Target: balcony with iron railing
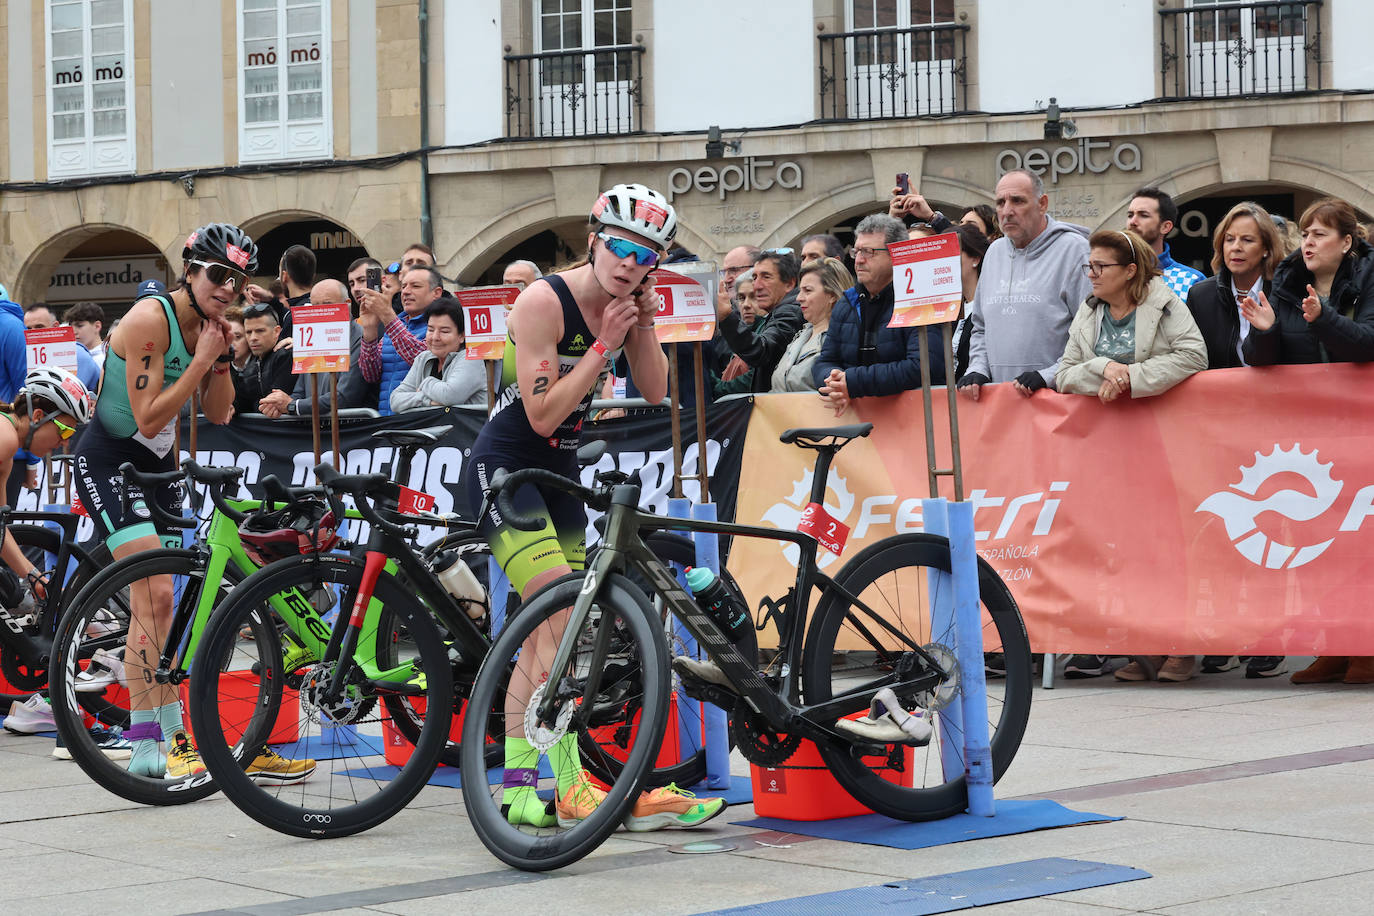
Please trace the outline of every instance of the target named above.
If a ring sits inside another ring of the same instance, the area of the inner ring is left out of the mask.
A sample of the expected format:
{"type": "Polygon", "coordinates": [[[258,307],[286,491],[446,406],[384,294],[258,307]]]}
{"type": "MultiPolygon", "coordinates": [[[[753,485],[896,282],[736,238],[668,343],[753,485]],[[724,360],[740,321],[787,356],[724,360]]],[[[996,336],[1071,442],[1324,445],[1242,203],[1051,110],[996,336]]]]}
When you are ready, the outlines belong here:
{"type": "Polygon", "coordinates": [[[1198,3],[1182,8],[1161,9],[1160,60],[1163,99],[1191,99],[1289,94],[1322,89],[1320,15],[1324,0],[1301,2],[1238,2],[1198,3]]]}
{"type": "Polygon", "coordinates": [[[643,131],[643,56],[646,48],[639,44],[581,50],[505,56],[506,137],[513,138],[550,138],[605,136],[637,133],[643,131]]]}
{"type": "Polygon", "coordinates": [[[852,120],[946,116],[967,112],[967,56],[968,24],[943,23],[900,28],[865,30],[819,35],[821,120],[852,120]]]}

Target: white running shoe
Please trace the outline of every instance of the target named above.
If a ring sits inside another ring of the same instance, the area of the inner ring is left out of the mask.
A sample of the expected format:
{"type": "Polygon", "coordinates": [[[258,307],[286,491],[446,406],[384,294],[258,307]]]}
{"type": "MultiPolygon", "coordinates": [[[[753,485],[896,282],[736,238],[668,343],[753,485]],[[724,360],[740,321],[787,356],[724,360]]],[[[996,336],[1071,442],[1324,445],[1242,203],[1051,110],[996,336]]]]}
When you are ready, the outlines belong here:
{"type": "Polygon", "coordinates": [[[102,649],[97,650],[91,658],[88,667],[76,675],[74,688],[76,692],[99,692],[114,684],[123,684],[125,675],[123,659],[124,646],[112,652],[102,649]]]}
{"type": "Polygon", "coordinates": [[[835,724],[835,729],[854,738],[870,741],[879,744],[900,744],[923,746],[930,741],[933,729],[920,710],[913,714],[904,710],[891,688],[883,688],[874,695],[868,715],[854,720],[841,718],[835,724]]]}
{"type": "Polygon", "coordinates": [[[85,630],[87,638],[98,638],[119,631],[119,625],[114,613],[107,609],[103,608],[97,611],[85,630]]]}
{"type": "Polygon", "coordinates": [[[4,729],[17,734],[32,734],[55,731],[55,723],[49,702],[37,693],[22,703],[16,700],[12,703],[8,714],[4,719],[4,729]]]}

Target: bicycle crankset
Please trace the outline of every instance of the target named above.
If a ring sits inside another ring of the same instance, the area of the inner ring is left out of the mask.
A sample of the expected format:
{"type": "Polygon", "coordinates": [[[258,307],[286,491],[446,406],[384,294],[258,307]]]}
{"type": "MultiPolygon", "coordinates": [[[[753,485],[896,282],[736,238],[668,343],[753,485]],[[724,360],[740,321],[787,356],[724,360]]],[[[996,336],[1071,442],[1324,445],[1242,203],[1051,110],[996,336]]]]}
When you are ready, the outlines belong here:
{"type": "Polygon", "coordinates": [[[49,681],[46,668],[33,668],[22,661],[17,652],[8,647],[0,647],[0,669],[6,681],[20,692],[38,691],[44,689],[49,681]]]}
{"type": "Polygon", "coordinates": [[[771,729],[761,717],[741,704],[736,709],[730,721],[730,733],[735,745],[749,762],[764,767],[776,766],[788,760],[799,747],[802,740],[800,736],[781,733],[771,729]]]}

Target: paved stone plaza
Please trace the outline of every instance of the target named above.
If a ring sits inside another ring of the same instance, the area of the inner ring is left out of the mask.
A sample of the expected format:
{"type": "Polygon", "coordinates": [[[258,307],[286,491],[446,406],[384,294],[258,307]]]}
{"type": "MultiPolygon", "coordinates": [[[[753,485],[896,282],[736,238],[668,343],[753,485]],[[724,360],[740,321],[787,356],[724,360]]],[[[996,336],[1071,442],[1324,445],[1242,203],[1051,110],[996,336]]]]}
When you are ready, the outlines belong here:
{"type": "Polygon", "coordinates": [[[8,916],[88,912],[305,914],[310,913],[692,913],[1050,857],[1088,860],[1145,869],[1152,878],[987,908],[982,911],[1027,914],[1243,914],[1352,911],[1351,902],[1374,898],[1374,689],[1339,685],[1297,688],[1284,679],[1246,680],[1240,670],[1175,685],[1061,680],[1053,691],[1036,688],[1027,740],[998,792],[1000,798],[1046,797],[1077,809],[1121,816],[1124,820],[910,851],[769,833],[728,824],[753,814],[749,807],[732,810],[702,831],[617,836],[593,856],[561,872],[537,875],[509,870],[486,852],[468,826],[457,790],[428,786],[408,810],[369,834],[317,843],[280,836],[257,825],[218,796],[180,808],[145,808],[125,802],[89,782],[75,764],[51,759],[52,740],[0,733],[0,910],[8,916]],[[713,855],[674,855],[667,847],[707,837],[728,840],[737,850],[713,855]]]}

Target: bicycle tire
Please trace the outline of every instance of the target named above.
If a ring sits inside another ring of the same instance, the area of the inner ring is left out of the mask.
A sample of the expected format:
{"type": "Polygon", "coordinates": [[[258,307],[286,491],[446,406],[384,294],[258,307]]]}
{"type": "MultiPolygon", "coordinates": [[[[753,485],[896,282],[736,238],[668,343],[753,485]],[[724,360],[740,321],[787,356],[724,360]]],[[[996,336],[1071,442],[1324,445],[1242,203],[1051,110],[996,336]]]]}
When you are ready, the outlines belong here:
{"type": "MultiPolygon", "coordinates": [[[[856,799],[878,813],[908,821],[940,819],[963,811],[967,804],[961,735],[951,717],[942,714],[947,699],[957,706],[959,698],[945,686],[909,700],[930,710],[935,733],[926,747],[888,746],[882,756],[858,758],[844,742],[819,744],[821,756],[837,780],[856,799]],[[958,776],[945,776],[941,763],[942,750],[958,757],[958,776]],[[880,768],[903,784],[883,778],[880,768]]],[[[942,647],[941,655],[957,646],[952,632],[931,633],[927,608],[933,596],[925,570],[950,571],[950,554],[947,539],[914,532],[885,539],[861,551],[840,570],[834,581],[922,645],[942,647]]],[[[992,568],[979,557],[978,568],[985,651],[1005,653],[1006,678],[988,683],[989,727],[994,782],[1003,775],[1019,747],[1028,720],[1032,691],[1031,653],[1023,621],[1011,593],[992,568]]],[[[879,679],[890,667],[867,661],[874,641],[845,626],[850,606],[836,592],[827,590],[808,628],[803,660],[805,702],[816,705],[833,697],[837,681],[851,689],[867,674],[879,679]]],[[[885,632],[869,627],[870,635],[885,632]]]]}
{"type": "MultiPolygon", "coordinates": [[[[601,593],[579,641],[593,639],[599,627],[610,624],[618,629],[617,638],[633,647],[632,661],[605,666],[599,698],[636,695],[640,719],[619,775],[609,785],[609,793],[589,815],[566,828],[555,826],[544,828],[511,825],[502,810],[502,779],[493,787],[482,747],[489,738],[504,742],[507,727],[504,712],[518,653],[536,631],[553,643],[556,624],[549,622],[573,604],[582,587],[581,578],[565,577],[534,594],[507,624],[481,666],[468,708],[495,711],[489,715],[467,715],[462,734],[461,769],[464,803],[471,824],[486,848],[505,863],[524,870],[541,871],[567,866],[593,851],[617,828],[636,801],[660,745],[668,704],[668,661],[662,626],[643,594],[623,577],[613,575],[603,582],[601,593]]],[[[566,674],[552,673],[546,683],[557,685],[585,674],[586,657],[579,652],[566,674]]],[[[544,777],[537,788],[558,790],[552,779],[544,777]]],[[[563,708],[577,704],[570,699],[563,708]]],[[[520,692],[531,693],[528,684],[520,692]]]]}
{"type": "MultiPolygon", "coordinates": [[[[125,645],[129,623],[129,603],[124,596],[130,585],[155,575],[169,575],[184,580],[174,606],[174,620],[191,619],[204,584],[203,553],[197,550],[156,549],[121,559],[94,576],[74,599],[60,621],[54,645],[51,687],[52,707],[57,728],[72,757],[93,780],[121,798],[147,805],[175,805],[194,801],[212,794],[217,788],[208,770],[178,779],[158,778],[129,773],[126,761],[110,760],[96,747],[87,730],[83,710],[91,712],[100,724],[118,729],[128,728],[131,697],[126,684],[113,684],[97,694],[87,695],[77,691],[76,676],[97,650],[115,651],[125,645]],[[108,610],[108,616],[97,621],[96,614],[108,610]],[[97,706],[98,701],[86,697],[99,697],[105,705],[97,706]]],[[[219,602],[243,575],[231,566],[219,584],[219,602]]],[[[257,621],[253,630],[255,639],[274,644],[277,635],[257,621]]],[[[166,635],[159,634],[159,652],[166,635]]]]}
{"type": "Polygon", "coordinates": [[[406,807],[432,775],[450,730],[452,683],[447,649],[425,606],[399,579],[383,572],[373,594],[391,616],[404,624],[425,682],[417,698],[424,700],[428,711],[409,757],[393,775],[384,760],[384,723],[388,721],[387,705],[378,701],[383,689],[360,679],[352,682],[351,707],[322,708],[312,684],[325,684],[333,669],[314,663],[284,671],[280,653],[274,658],[239,639],[240,628],[255,614],[264,614],[275,627],[286,625],[268,603],[270,596],[301,589],[302,579],[309,579],[306,594],[334,585],[339,606],[350,609],[363,574],[364,562],[354,557],[314,556],[283,559],[250,576],[215,613],[202,639],[212,657],[227,659],[227,665],[195,666],[191,679],[191,715],[204,759],[226,795],[244,814],[279,832],[303,838],[329,838],[355,834],[380,824],[406,807]],[[245,670],[282,692],[289,681],[300,681],[302,737],[295,743],[297,760],[317,757],[314,771],[305,779],[268,782],[245,771],[275,717],[274,706],[245,711],[237,694],[245,670]],[[327,745],[320,729],[325,720],[353,725],[361,731],[353,744],[327,745]]]}
{"type": "MultiPolygon", "coordinates": [[[[707,775],[706,752],[704,746],[703,726],[699,723],[694,736],[690,727],[682,727],[683,711],[693,707],[681,690],[679,677],[670,671],[670,704],[664,739],[666,749],[679,755],[676,763],[654,766],[647,775],[646,784],[650,788],[674,784],[684,787],[694,786],[704,781],[707,775]]],[[[654,532],[645,538],[646,545],[667,565],[685,568],[696,564],[695,547],[691,539],[667,532],[654,532]]],[[[604,731],[595,736],[584,732],[584,743],[598,743],[602,753],[585,753],[588,768],[597,778],[607,781],[615,776],[621,763],[614,735],[604,731]]],[[[662,621],[672,657],[684,648],[672,632],[673,619],[663,604],[637,575],[631,574],[627,577],[650,597],[656,614],[662,621]]],[[[747,658],[757,658],[757,632],[751,627],[736,648],[747,658]]],[[[729,570],[722,570],[720,577],[727,589],[744,608],[748,606],[747,600],[729,570]]],[[[728,747],[734,749],[733,737],[727,737],[728,747]]]]}
{"type": "MultiPolygon", "coordinates": [[[[4,654],[4,674],[7,681],[21,693],[0,693],[0,708],[8,708],[9,703],[26,701],[34,692],[48,690],[48,666],[31,667],[23,662],[16,651],[0,644],[0,653],[4,654]]],[[[43,525],[18,523],[7,526],[6,536],[12,538],[20,547],[26,558],[40,571],[51,572],[47,564],[47,556],[56,557],[61,547],[61,534],[43,525]]],[[[54,623],[46,635],[54,634],[56,621],[60,618],[64,600],[74,596],[99,569],[80,545],[71,545],[68,562],[70,573],[66,583],[50,583],[48,601],[57,603],[57,610],[48,618],[54,623]]],[[[46,610],[39,609],[40,621],[46,616],[46,610]]]]}

